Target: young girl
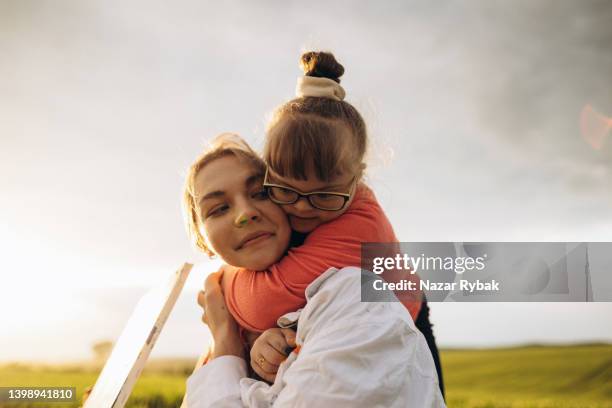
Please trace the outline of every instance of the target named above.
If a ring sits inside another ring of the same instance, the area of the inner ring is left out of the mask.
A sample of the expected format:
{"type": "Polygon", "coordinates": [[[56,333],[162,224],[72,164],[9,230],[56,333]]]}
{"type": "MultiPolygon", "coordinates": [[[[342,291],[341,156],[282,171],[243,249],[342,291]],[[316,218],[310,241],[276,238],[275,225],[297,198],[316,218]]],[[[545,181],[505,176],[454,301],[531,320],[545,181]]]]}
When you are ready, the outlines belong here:
{"type": "MultiPolygon", "coordinates": [[[[271,200],[281,205],[288,216],[292,230],[306,235],[303,245],[292,247],[284,258],[264,271],[225,267],[223,283],[228,308],[240,326],[252,332],[262,332],[275,326],[279,316],[303,307],[306,302],[305,289],[315,279],[331,267],[357,266],[361,265],[361,243],[366,242],[398,242],[393,229],[371,190],[361,182],[365,167],[364,159],[368,140],[365,122],[357,110],[344,100],[345,92],[339,84],[344,68],[337,62],[332,54],[320,52],[307,52],[300,57],[305,76],[299,79],[296,92],[298,97],[280,106],[269,123],[264,151],[264,159],[268,166],[264,182],[271,200]]],[[[443,390],[438,354],[428,318],[427,304],[411,296],[402,296],[397,294],[426,338],[437,368],[440,386],[443,390]]],[[[415,278],[409,275],[398,278],[415,278]]]]}

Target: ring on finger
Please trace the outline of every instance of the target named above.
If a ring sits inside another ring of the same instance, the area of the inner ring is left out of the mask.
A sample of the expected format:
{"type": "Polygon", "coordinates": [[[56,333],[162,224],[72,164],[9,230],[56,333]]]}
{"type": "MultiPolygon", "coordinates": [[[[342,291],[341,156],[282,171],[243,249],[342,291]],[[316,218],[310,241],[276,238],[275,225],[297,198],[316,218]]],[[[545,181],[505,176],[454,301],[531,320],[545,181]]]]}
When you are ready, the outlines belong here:
{"type": "Polygon", "coordinates": [[[258,365],[263,368],[263,364],[265,361],[264,357],[262,356],[260,356],[257,360],[258,365]]]}

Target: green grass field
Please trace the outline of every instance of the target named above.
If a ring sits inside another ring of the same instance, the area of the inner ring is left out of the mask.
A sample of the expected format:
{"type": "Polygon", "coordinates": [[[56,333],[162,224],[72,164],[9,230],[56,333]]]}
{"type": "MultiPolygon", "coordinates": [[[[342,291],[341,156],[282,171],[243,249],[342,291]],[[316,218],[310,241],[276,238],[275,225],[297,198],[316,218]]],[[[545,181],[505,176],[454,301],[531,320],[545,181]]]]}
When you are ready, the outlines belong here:
{"type": "MultiPolygon", "coordinates": [[[[562,408],[567,407],[612,407],[612,345],[581,345],[577,346],[537,346],[502,349],[480,350],[443,350],[441,354],[449,407],[491,408],[504,407],[562,408]]],[[[187,376],[196,360],[167,360],[151,362],[139,380],[128,402],[128,407],[176,407],[180,406],[187,376]]],[[[78,407],[84,389],[95,382],[97,371],[83,367],[62,367],[13,365],[0,366],[0,386],[74,386],[77,390],[77,401],[73,404],[45,404],[54,407],[78,407]]],[[[44,407],[43,403],[15,404],[0,403],[1,407],[44,407]]]]}
{"type": "Polygon", "coordinates": [[[443,373],[447,386],[447,401],[449,407],[555,407],[612,407],[612,345],[584,345],[560,347],[540,346],[485,350],[446,350],[442,352],[443,373]]]}

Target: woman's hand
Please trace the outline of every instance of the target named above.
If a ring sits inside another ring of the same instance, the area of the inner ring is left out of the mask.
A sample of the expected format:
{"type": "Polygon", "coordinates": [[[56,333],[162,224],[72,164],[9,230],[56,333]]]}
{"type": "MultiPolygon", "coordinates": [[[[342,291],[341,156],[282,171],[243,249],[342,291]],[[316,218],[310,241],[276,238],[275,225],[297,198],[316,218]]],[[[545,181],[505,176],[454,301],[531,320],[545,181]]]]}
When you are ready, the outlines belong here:
{"type": "Polygon", "coordinates": [[[259,376],[270,383],[274,382],[280,364],[286,359],[292,348],[296,347],[295,336],[295,332],[290,329],[273,328],[267,330],[259,336],[253,345],[250,352],[252,368],[259,376]]]}
{"type": "Polygon", "coordinates": [[[240,338],[237,324],[227,308],[222,289],[222,280],[223,274],[220,272],[215,272],[208,276],[205,282],[205,290],[198,293],[198,303],[204,310],[202,317],[202,321],[208,325],[214,340],[214,345],[212,355],[212,359],[224,355],[234,355],[240,357],[244,357],[244,350],[240,338]]]}

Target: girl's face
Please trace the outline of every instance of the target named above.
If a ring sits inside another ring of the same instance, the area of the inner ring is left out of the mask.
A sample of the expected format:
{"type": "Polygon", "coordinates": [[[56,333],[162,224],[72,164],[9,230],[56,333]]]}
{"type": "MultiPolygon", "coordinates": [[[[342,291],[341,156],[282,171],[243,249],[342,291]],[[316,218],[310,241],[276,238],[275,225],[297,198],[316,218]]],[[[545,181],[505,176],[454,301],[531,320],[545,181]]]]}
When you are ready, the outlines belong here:
{"type": "Polygon", "coordinates": [[[290,230],[286,215],[280,207],[269,200],[262,187],[263,177],[254,167],[232,155],[228,155],[214,160],[203,167],[196,176],[194,185],[196,206],[198,211],[200,230],[210,248],[224,260],[227,264],[254,270],[263,270],[280,259],[288,247],[290,236],[290,230]]]}
{"type": "Polygon", "coordinates": [[[281,177],[269,169],[266,182],[283,186],[296,190],[301,193],[320,192],[347,193],[351,195],[342,209],[335,211],[329,211],[323,210],[313,207],[305,197],[301,197],[294,204],[285,204],[281,205],[282,209],[287,213],[292,230],[302,233],[309,233],[322,224],[337,218],[347,210],[354,197],[356,188],[356,177],[352,174],[343,174],[327,182],[322,181],[318,179],[312,170],[308,172],[306,180],[301,180],[285,177],[281,177]]]}

